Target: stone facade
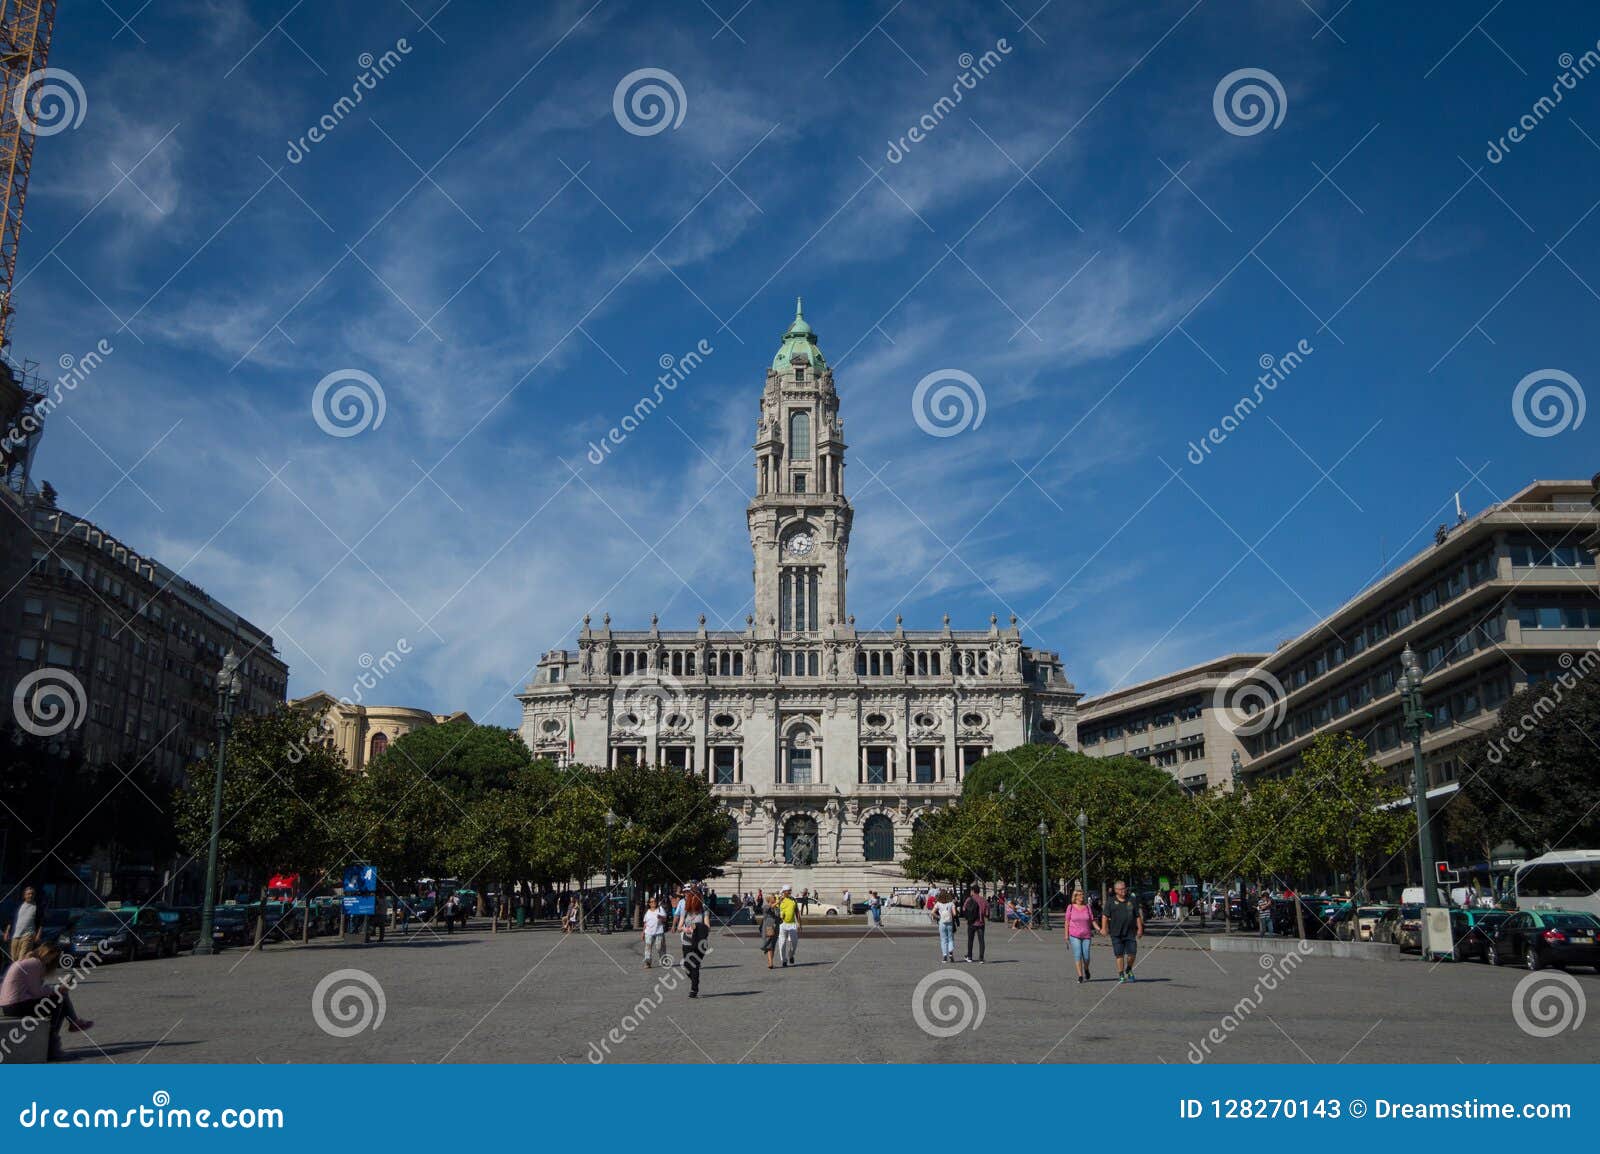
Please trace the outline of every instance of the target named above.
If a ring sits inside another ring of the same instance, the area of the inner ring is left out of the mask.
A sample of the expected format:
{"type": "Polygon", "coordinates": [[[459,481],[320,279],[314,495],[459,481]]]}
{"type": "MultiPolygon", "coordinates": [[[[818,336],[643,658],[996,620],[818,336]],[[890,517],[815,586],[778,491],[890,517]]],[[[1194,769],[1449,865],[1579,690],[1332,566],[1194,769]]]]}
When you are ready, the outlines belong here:
{"type": "Polygon", "coordinates": [[[755,435],[755,493],[746,512],[754,563],[754,608],[743,631],[694,630],[620,630],[585,619],[575,648],[546,652],[524,693],[522,735],[534,752],[559,762],[613,767],[625,761],[667,765],[704,776],[729,813],[740,849],[725,871],[744,890],[786,881],[831,891],[893,884],[912,828],[920,816],[955,800],[968,767],[985,754],[1033,742],[1075,743],[1077,694],[1057,654],[1025,645],[1014,620],[979,630],[929,629],[859,630],[846,605],[847,555],[854,510],[844,491],[846,446],[834,379],[800,309],[766,375],[755,435]]]}
{"type": "Polygon", "coordinates": [[[289,703],[294,707],[312,712],[320,718],[326,737],[323,742],[343,755],[347,768],[360,773],[395,740],[418,729],[454,721],[472,722],[470,716],[464,711],[443,715],[412,707],[369,705],[343,701],[326,691],[318,691],[289,703]]]}

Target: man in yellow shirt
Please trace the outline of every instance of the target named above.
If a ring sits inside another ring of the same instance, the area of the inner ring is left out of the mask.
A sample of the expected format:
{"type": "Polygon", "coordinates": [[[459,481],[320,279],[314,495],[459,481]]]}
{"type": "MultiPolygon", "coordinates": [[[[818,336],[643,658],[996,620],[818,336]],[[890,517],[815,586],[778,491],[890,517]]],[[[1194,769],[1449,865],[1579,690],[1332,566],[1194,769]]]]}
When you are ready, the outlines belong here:
{"type": "Polygon", "coordinates": [[[799,906],[793,897],[791,885],[785,884],[782,888],[781,897],[778,904],[779,922],[779,934],[778,953],[784,967],[794,964],[800,926],[799,906]]]}

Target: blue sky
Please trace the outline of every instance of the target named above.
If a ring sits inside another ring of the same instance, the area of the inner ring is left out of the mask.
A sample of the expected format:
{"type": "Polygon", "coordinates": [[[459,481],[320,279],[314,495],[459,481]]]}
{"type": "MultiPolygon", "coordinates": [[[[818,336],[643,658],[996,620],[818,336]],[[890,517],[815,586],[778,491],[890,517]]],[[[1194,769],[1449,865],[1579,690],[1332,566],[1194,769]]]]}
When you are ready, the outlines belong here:
{"type": "Polygon", "coordinates": [[[54,412],[35,470],[69,507],[174,567],[272,633],[291,668],[291,694],[350,691],[363,654],[412,647],[380,698],[514,725],[515,693],[544,649],[569,644],[586,611],[626,625],[741,625],[750,603],[749,448],[764,371],[802,293],[842,395],[855,519],[849,603],[860,625],[979,625],[1014,611],[1087,692],[1295,635],[1430,537],[1458,491],[1471,512],[1539,477],[1588,477],[1596,467],[1594,423],[1533,437],[1513,419],[1512,392],[1529,373],[1557,369],[1594,391],[1600,225],[1600,75],[1584,76],[1493,164],[1485,154],[1600,36],[1592,7],[1346,3],[982,4],[576,3],[531,6],[409,0],[337,5],[115,0],[63,7],[50,60],[83,85],[82,124],[38,141],[19,271],[14,350],[48,369],[107,340],[114,351],[54,412]],[[311,412],[318,381],[345,369],[370,374],[384,393],[383,423],[346,438],[325,434],[311,412]],[[939,438],[918,427],[911,400],[919,379],[944,369],[969,373],[983,392],[982,424],[939,438]],[[683,89],[682,121],[646,136],[625,130],[612,105],[619,81],[646,67],[669,71],[683,89]],[[652,389],[661,362],[704,343],[714,351],[598,466],[587,449],[652,389]],[[1197,465],[1187,450],[1254,388],[1261,361],[1304,343],[1312,351],[1197,465]],[[1218,119],[1218,82],[1243,68],[1272,74],[1275,127],[1218,119]],[[294,147],[387,49],[395,62],[318,141],[294,147]],[[949,113],[933,111],[973,54],[995,60],[949,113]],[[924,115],[934,127],[888,158],[924,115]]]}

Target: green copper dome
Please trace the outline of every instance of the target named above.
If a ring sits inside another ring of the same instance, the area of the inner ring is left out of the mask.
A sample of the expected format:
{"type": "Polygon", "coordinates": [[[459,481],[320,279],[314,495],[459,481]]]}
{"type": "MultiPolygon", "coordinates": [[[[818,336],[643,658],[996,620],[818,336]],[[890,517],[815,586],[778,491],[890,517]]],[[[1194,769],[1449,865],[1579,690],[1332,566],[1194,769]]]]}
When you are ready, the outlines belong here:
{"type": "Polygon", "coordinates": [[[797,297],[796,315],[783,340],[772,364],[772,369],[779,372],[788,371],[795,357],[804,357],[815,371],[820,373],[826,370],[826,364],[812,329],[803,316],[803,302],[797,297]]]}

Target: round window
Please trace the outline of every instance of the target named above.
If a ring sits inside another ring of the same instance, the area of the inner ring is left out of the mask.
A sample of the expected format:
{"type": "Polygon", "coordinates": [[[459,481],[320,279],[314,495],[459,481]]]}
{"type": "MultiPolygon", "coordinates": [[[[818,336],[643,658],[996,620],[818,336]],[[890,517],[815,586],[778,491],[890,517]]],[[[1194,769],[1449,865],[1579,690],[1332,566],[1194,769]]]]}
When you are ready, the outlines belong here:
{"type": "Polygon", "coordinates": [[[630,727],[639,725],[639,719],[637,715],[631,712],[623,714],[619,720],[622,725],[630,727]]]}
{"type": "Polygon", "coordinates": [[[680,728],[687,725],[687,719],[684,715],[677,713],[668,715],[666,719],[665,723],[668,728],[680,728]]]}
{"type": "Polygon", "coordinates": [[[552,735],[560,733],[562,728],[562,724],[560,720],[553,718],[545,720],[541,726],[542,732],[552,735]]]}
{"type": "Polygon", "coordinates": [[[1057,725],[1055,719],[1047,718],[1040,721],[1039,728],[1043,733],[1056,733],[1057,725]]]}
{"type": "Polygon", "coordinates": [[[970,728],[979,728],[983,726],[985,718],[981,714],[974,712],[968,712],[962,716],[962,724],[970,728]]]}
{"type": "Polygon", "coordinates": [[[713,719],[714,723],[717,727],[725,729],[733,727],[735,723],[735,718],[730,713],[718,713],[713,719]]]}
{"type": "Polygon", "coordinates": [[[888,724],[888,719],[886,715],[880,712],[875,712],[866,715],[865,721],[868,726],[875,728],[885,728],[888,724]]]}
{"type": "Polygon", "coordinates": [[[922,713],[915,716],[914,721],[916,725],[922,728],[931,728],[935,727],[937,723],[935,718],[930,714],[926,713],[922,713]]]}

